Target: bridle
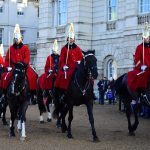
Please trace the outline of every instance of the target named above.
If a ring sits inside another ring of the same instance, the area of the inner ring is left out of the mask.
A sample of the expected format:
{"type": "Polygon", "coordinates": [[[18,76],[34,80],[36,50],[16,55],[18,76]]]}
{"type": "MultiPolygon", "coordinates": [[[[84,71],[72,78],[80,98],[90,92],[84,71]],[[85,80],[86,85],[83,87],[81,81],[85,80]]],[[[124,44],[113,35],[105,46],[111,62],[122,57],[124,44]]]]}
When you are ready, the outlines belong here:
{"type": "MultiPolygon", "coordinates": [[[[91,77],[91,73],[89,67],[88,70],[89,78],[87,78],[87,80],[85,84],[84,88],[81,88],[81,87],[77,79],[77,73],[75,73],[75,77],[74,84],[76,84],[83,96],[84,96],[88,89],[89,89],[90,85],[91,78],[89,77],[91,77]]],[[[86,67],[86,62],[85,58],[89,57],[87,56],[92,56],[95,54],[90,53],[88,54],[86,54],[83,58],[84,63],[84,67],[86,67]]]]}
{"type": "MultiPolygon", "coordinates": [[[[14,79],[11,83],[12,86],[11,90],[12,88],[11,93],[12,94],[16,95],[14,96],[19,96],[21,93],[25,88],[25,81],[20,83],[17,88],[18,88],[17,92],[15,92],[15,85],[17,80],[18,74],[14,74],[14,79]],[[22,85],[23,85],[23,86],[22,87],[22,85]]],[[[26,73],[25,72],[24,68],[23,70],[21,69],[15,68],[14,72],[15,71],[22,73],[26,73]]],[[[24,79],[25,79],[25,78],[24,77],[24,79]]]]}

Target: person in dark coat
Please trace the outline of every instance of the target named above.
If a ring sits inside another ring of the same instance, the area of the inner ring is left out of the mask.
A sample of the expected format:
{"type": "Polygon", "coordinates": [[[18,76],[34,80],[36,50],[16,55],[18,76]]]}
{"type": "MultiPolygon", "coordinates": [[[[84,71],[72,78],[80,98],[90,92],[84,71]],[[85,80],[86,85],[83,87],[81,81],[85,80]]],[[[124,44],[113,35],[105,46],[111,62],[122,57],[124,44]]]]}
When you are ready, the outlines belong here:
{"type": "Polygon", "coordinates": [[[105,76],[103,79],[98,82],[97,87],[98,85],[99,97],[99,104],[102,104],[103,106],[104,102],[104,96],[108,86],[107,79],[105,76]]]}

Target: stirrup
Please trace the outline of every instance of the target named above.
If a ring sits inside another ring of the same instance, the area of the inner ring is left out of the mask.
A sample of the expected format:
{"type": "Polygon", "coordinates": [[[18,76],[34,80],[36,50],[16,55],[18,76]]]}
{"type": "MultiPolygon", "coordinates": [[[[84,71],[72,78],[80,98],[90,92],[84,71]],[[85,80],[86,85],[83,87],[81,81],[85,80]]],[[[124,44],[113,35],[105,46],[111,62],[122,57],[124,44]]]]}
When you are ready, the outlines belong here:
{"type": "Polygon", "coordinates": [[[144,102],[148,105],[150,106],[150,102],[146,94],[144,94],[143,97],[144,102]]]}

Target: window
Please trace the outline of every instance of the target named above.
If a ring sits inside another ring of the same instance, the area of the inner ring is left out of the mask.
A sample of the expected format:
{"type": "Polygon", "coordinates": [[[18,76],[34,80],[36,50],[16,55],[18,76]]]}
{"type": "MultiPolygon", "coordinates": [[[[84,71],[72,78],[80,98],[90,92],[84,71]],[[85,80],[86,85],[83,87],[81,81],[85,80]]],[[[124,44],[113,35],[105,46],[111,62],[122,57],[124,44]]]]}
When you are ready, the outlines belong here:
{"type": "Polygon", "coordinates": [[[59,0],[58,5],[58,23],[59,25],[63,25],[67,23],[67,0],[59,0]]]}
{"type": "Polygon", "coordinates": [[[109,80],[112,76],[114,78],[112,79],[117,79],[117,66],[116,61],[115,61],[111,59],[108,61],[108,68],[107,66],[108,70],[108,78],[109,80]]]}
{"type": "Polygon", "coordinates": [[[108,21],[113,21],[117,19],[117,11],[116,8],[117,10],[116,3],[117,5],[117,0],[108,0],[108,21]]]}
{"type": "Polygon", "coordinates": [[[3,29],[0,29],[0,44],[4,43],[3,42],[3,29]]]}
{"type": "Polygon", "coordinates": [[[21,8],[17,8],[17,15],[20,16],[24,15],[23,9],[21,8]]]}
{"type": "Polygon", "coordinates": [[[0,13],[3,13],[3,6],[0,6],[0,13]]]}
{"type": "Polygon", "coordinates": [[[108,65],[108,79],[113,76],[113,72],[112,65],[113,60],[109,60],[108,65]]]}
{"type": "Polygon", "coordinates": [[[149,13],[150,11],[150,0],[139,0],[139,13],[149,13]]]}

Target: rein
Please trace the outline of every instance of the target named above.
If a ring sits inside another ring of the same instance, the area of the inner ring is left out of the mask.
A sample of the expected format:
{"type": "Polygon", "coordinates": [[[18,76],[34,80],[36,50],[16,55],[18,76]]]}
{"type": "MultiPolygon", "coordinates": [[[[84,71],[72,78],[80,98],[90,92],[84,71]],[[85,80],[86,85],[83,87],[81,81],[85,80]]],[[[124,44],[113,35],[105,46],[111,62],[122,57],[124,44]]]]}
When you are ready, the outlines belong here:
{"type": "MultiPolygon", "coordinates": [[[[75,76],[74,85],[75,83],[81,92],[83,96],[84,96],[88,89],[90,85],[90,80],[88,79],[85,84],[84,88],[82,89],[79,83],[78,83],[76,74],[75,72],[75,76]]],[[[89,53],[91,54],[88,54],[83,57],[84,61],[84,67],[86,63],[85,58],[89,56],[93,56],[95,54],[89,53]]]]}
{"type": "Polygon", "coordinates": [[[81,92],[83,96],[84,96],[89,87],[90,83],[90,82],[91,81],[87,80],[84,88],[82,89],[77,80],[76,74],[75,73],[75,78],[74,82],[77,86],[81,92]]]}

